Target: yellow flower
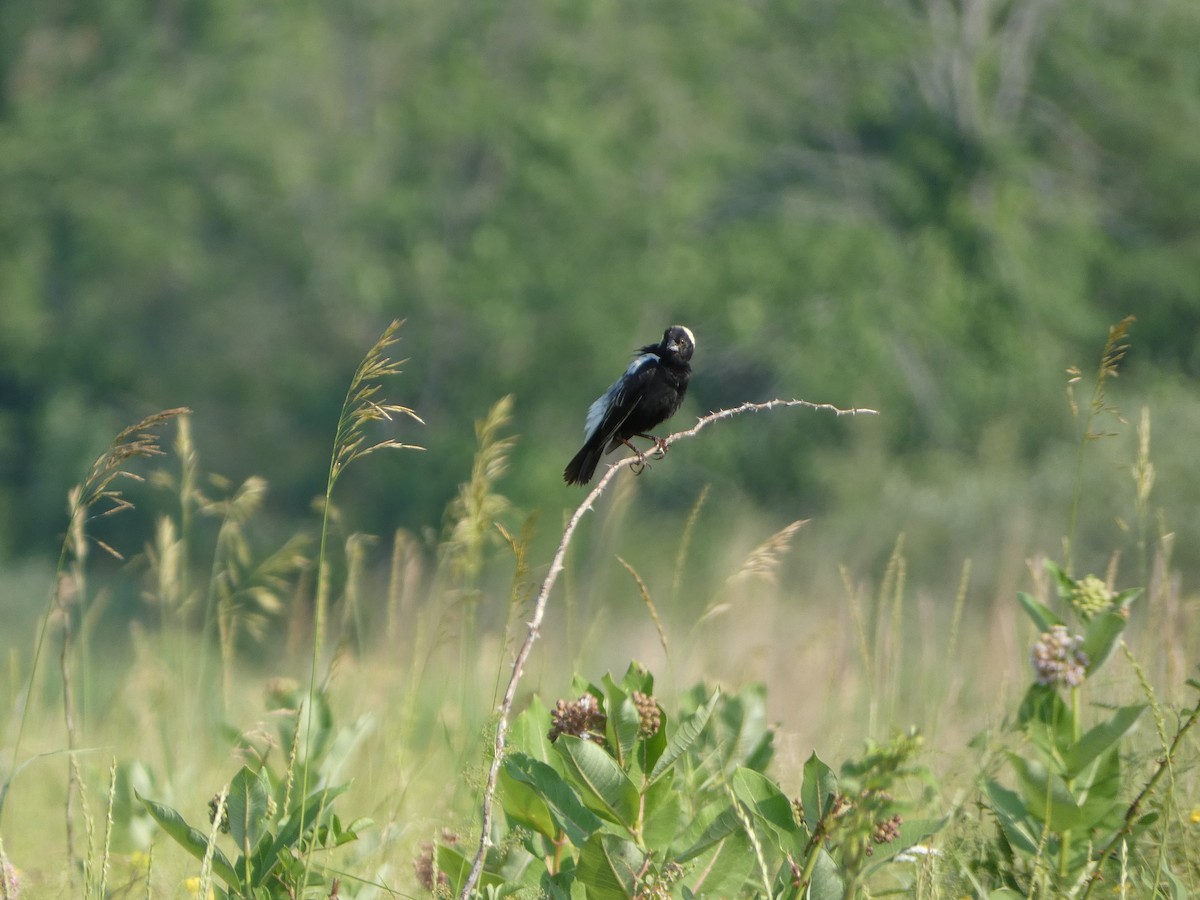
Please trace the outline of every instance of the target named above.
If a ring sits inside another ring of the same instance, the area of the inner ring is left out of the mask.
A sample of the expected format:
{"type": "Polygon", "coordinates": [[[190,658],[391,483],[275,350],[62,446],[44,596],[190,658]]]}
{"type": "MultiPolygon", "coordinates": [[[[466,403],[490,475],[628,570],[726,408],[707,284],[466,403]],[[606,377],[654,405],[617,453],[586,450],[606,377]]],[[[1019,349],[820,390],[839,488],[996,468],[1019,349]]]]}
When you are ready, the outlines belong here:
{"type": "Polygon", "coordinates": [[[1200,808],[1194,808],[1190,814],[1189,820],[1192,825],[1200,825],[1200,808]]]}
{"type": "MultiPolygon", "coordinates": [[[[184,884],[189,896],[194,897],[199,896],[201,884],[201,878],[193,876],[186,879],[184,884]]],[[[214,900],[214,892],[210,884],[207,896],[207,900],[214,900]]]]}

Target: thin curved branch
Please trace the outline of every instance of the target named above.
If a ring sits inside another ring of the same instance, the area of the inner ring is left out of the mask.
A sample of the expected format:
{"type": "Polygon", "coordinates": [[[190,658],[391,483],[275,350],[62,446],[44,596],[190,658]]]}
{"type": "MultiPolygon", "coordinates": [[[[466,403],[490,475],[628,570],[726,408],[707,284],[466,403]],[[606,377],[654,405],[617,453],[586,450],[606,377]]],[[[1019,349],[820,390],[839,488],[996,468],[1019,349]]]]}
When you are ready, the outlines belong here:
{"type": "MultiPolygon", "coordinates": [[[[460,900],[468,900],[481,874],[490,840],[495,792],[507,738],[509,719],[525,664],[539,635],[549,596],[564,565],[566,551],[578,525],[620,470],[638,463],[638,456],[628,456],[613,463],[581,503],[569,520],[535,602],[532,617],[527,624],[528,633],[515,658],[511,676],[499,707],[492,758],[484,788],[479,845],[471,869],[459,895],[460,900]]],[[[783,407],[802,407],[814,410],[831,412],[836,415],[875,415],[875,410],[863,408],[842,409],[831,404],[795,399],[790,400],[774,399],[759,403],[751,402],[709,413],[699,418],[694,426],[689,429],[673,433],[664,439],[664,445],[695,436],[709,424],[747,412],[761,412],[783,407]]]]}

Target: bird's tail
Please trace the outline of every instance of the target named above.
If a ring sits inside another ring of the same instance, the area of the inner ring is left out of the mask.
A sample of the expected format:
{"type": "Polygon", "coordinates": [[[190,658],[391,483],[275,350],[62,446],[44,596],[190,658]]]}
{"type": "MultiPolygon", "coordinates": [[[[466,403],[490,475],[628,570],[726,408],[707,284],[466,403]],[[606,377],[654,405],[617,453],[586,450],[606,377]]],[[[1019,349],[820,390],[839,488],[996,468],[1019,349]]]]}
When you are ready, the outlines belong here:
{"type": "Polygon", "coordinates": [[[566,466],[563,475],[564,481],[568,484],[585,484],[590,481],[603,453],[603,445],[595,446],[589,442],[585,444],[566,466]]]}

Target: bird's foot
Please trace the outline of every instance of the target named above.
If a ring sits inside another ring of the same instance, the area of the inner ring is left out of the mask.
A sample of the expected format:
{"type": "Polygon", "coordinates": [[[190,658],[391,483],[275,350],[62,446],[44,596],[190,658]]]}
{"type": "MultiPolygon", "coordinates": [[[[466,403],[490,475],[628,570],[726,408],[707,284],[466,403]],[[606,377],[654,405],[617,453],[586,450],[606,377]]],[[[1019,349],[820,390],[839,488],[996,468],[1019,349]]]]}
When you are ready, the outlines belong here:
{"type": "Polygon", "coordinates": [[[630,469],[635,476],[641,475],[649,467],[646,457],[644,453],[635,449],[636,459],[637,461],[631,464],[630,469]]]}
{"type": "Polygon", "coordinates": [[[665,457],[668,447],[666,439],[653,435],[645,433],[639,433],[636,435],[652,442],[653,446],[653,452],[656,459],[661,459],[665,457]]]}

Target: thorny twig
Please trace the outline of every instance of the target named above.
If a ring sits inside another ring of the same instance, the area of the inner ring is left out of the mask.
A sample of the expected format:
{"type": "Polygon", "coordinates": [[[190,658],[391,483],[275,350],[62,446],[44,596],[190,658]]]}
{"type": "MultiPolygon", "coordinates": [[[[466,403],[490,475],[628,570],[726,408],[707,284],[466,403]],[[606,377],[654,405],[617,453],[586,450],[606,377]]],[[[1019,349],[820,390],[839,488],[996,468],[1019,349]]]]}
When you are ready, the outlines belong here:
{"type": "MultiPolygon", "coordinates": [[[[460,900],[468,900],[481,874],[490,840],[495,792],[506,743],[510,715],[524,667],[539,634],[549,595],[564,564],[565,555],[575,530],[586,512],[590,510],[620,469],[637,465],[645,460],[638,456],[628,456],[613,463],[579,506],[568,522],[548,572],[536,599],[526,638],[519,649],[513,664],[511,676],[499,707],[492,757],[484,788],[479,845],[471,869],[459,895],[460,900]]],[[[802,407],[814,410],[831,412],[838,416],[876,414],[875,410],[863,408],[842,409],[831,404],[795,399],[774,399],[766,402],[746,402],[738,406],[711,412],[701,418],[689,429],[673,433],[663,440],[662,448],[683,439],[693,437],[710,424],[747,412],[761,412],[783,407],[802,407]]]]}

